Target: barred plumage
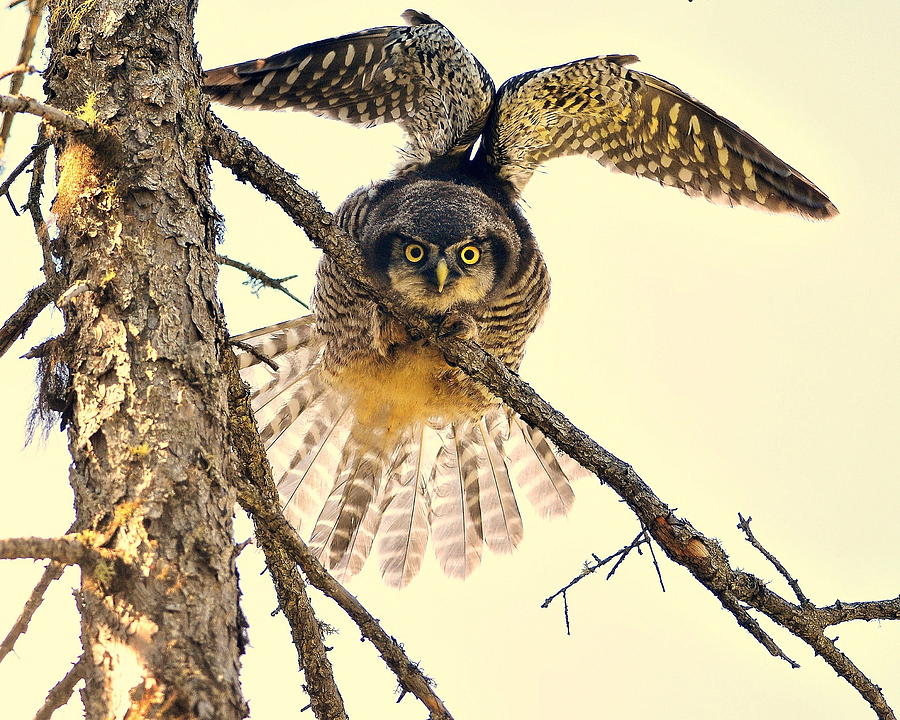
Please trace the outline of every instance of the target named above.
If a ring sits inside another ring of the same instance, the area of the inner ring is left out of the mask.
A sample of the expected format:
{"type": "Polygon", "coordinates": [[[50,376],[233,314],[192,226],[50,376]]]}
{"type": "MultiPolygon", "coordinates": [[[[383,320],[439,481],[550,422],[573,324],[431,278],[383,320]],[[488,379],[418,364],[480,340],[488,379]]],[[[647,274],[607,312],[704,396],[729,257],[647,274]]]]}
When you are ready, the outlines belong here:
{"type": "MultiPolygon", "coordinates": [[[[473,337],[515,371],[549,299],[549,277],[538,246],[516,201],[537,166],[560,155],[583,154],[613,168],[716,201],[827,219],[838,211],[812,183],[726,119],[665,81],[627,68],[638,58],[622,54],[590,58],[518,75],[496,90],[485,70],[443,25],[423,14],[407,10],[408,27],[381,27],[303,45],[279,55],[208,71],[205,87],[215,100],[245,108],[304,110],[360,125],[398,121],[408,138],[393,176],[355,191],[337,208],[336,221],[358,244],[373,284],[398,294],[413,310],[441,323],[446,333],[473,337]]],[[[358,572],[374,546],[387,582],[402,587],[419,572],[429,540],[445,573],[465,577],[479,564],[483,548],[509,553],[520,541],[524,531],[514,485],[545,517],[566,513],[574,499],[570,480],[582,470],[480,385],[446,363],[433,346],[410,339],[403,328],[356,288],[326,255],[319,265],[312,315],[236,337],[254,349],[239,356],[242,373],[253,387],[252,403],[289,521],[311,534],[311,544],[326,565],[344,577],[358,572]],[[270,358],[279,369],[273,370],[259,358],[270,358]]]]}

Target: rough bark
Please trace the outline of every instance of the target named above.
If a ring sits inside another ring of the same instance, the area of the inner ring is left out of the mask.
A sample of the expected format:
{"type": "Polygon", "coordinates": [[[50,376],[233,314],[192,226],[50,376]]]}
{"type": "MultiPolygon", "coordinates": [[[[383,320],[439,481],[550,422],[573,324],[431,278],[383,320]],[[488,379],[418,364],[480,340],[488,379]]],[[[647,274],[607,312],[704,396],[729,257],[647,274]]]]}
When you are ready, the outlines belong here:
{"type": "Polygon", "coordinates": [[[87,719],[120,717],[239,718],[247,713],[239,688],[238,594],[231,527],[235,493],[227,481],[227,395],[219,369],[219,355],[227,346],[215,285],[217,217],[210,202],[207,160],[201,145],[203,100],[198,92],[200,70],[191,32],[196,3],[166,0],[55,0],[49,5],[51,58],[45,82],[49,102],[90,122],[102,124],[104,131],[56,135],[58,193],[53,205],[59,231],[52,250],[61,263],[65,327],[56,358],[68,368],[70,384],[66,411],[78,529],[83,533],[96,530],[121,561],[84,569],[78,597],[86,684],[82,694],[87,719]]]}

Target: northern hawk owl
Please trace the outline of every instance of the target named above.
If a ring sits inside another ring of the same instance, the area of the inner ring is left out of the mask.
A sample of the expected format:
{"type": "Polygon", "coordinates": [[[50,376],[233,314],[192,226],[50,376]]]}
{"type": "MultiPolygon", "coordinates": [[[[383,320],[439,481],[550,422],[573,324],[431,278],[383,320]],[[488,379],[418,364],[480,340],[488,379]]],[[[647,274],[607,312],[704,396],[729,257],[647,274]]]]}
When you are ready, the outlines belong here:
{"type": "MultiPolygon", "coordinates": [[[[550,280],[540,250],[516,201],[537,166],[558,156],[582,154],[612,168],[715,201],[827,219],[838,212],[822,191],[738,127],[666,81],[628,68],[638,58],[626,54],[595,57],[524,73],[496,87],[482,65],[441,23],[411,9],[403,15],[409,27],[380,27],[307,44],[273,56],[207,71],[205,85],[212,99],[240,108],[304,110],[358,125],[398,122],[408,140],[392,176],[355,191],[337,208],[336,221],[360,247],[374,286],[394,289],[412,309],[477,342],[515,371],[548,301],[550,280]]],[[[345,577],[359,571],[374,544],[387,582],[402,587],[418,572],[430,537],[442,568],[448,575],[467,576],[479,563],[483,546],[507,553],[522,539],[523,530],[513,482],[544,516],[564,514],[574,501],[569,481],[580,468],[475,381],[445,363],[437,349],[416,340],[349,282],[327,255],[319,265],[312,315],[237,336],[279,365],[276,373],[250,352],[240,355],[241,372],[253,387],[252,402],[289,520],[305,530],[324,564],[345,577]]]]}

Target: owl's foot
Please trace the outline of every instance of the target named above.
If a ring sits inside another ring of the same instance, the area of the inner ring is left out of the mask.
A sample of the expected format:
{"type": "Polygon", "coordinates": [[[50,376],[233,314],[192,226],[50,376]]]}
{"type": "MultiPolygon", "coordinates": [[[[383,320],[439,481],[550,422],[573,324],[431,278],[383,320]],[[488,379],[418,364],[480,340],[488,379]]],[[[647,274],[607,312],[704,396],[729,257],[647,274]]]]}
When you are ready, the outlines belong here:
{"type": "Polygon", "coordinates": [[[407,330],[399,321],[392,317],[379,314],[377,319],[373,326],[373,348],[379,354],[386,357],[392,347],[409,342],[409,335],[407,330]]]}
{"type": "Polygon", "coordinates": [[[446,339],[457,339],[474,341],[478,341],[478,329],[475,320],[470,314],[452,310],[446,314],[441,322],[437,332],[438,337],[446,339]]]}

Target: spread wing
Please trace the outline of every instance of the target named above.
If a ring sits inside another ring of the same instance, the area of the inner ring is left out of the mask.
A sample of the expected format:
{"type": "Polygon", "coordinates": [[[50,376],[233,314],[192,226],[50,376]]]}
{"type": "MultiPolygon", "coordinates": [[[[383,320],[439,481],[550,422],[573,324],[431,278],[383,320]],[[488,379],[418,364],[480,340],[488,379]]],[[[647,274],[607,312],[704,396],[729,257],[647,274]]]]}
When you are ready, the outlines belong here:
{"type": "Polygon", "coordinates": [[[494,84],[478,60],[441,24],[424,14],[409,9],[402,15],[411,27],[381,27],[311,43],[268,57],[206,71],[205,90],[215,101],[238,107],[269,110],[301,110],[355,124],[371,126],[385,122],[397,122],[409,136],[405,154],[412,164],[424,163],[437,156],[462,153],[471,147],[485,125],[494,96],[494,84]]]}
{"type": "Polygon", "coordinates": [[[516,76],[503,84],[497,94],[496,107],[486,129],[482,157],[496,173],[520,191],[539,165],[556,157],[578,154],[589,156],[607,167],[681,189],[690,196],[701,196],[715,202],[765,208],[777,212],[793,212],[816,219],[836,216],[837,209],[813,183],[727,119],[665,80],[624,67],[638,60],[634,55],[612,55],[585,59],[516,76]]]}

